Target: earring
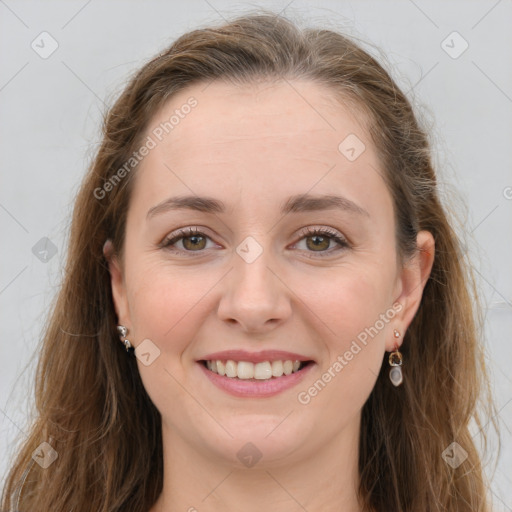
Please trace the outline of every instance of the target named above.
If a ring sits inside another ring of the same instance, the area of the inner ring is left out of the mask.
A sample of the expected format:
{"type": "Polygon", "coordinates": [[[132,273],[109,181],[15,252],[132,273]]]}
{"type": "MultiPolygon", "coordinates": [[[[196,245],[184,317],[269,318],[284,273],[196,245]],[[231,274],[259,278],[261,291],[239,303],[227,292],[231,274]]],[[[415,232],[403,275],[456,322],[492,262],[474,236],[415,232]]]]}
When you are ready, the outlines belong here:
{"type": "Polygon", "coordinates": [[[128,330],[125,326],[119,325],[118,324],[117,329],[117,330],[122,342],[124,343],[127,353],[132,347],[132,346],[130,342],[126,337],[128,332],[128,330]]]}
{"type": "MultiPolygon", "coordinates": [[[[391,367],[389,374],[390,379],[393,385],[396,387],[402,384],[403,380],[402,369],[401,370],[402,360],[402,353],[398,350],[398,346],[396,343],[394,350],[389,356],[389,364],[391,367]]],[[[394,328],[394,337],[399,339],[400,333],[394,328]]]]}

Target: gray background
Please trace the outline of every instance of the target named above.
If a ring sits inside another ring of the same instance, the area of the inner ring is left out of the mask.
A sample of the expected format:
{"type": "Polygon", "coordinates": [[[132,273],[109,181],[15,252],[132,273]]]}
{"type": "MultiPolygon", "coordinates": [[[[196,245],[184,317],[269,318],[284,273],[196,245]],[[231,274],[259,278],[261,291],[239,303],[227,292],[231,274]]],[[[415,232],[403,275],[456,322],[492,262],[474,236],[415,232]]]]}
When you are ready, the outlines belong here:
{"type": "MultiPolygon", "coordinates": [[[[495,471],[488,469],[497,511],[512,511],[512,345],[510,341],[512,288],[511,268],[512,234],[512,5],[510,1],[324,1],[306,3],[300,0],[243,3],[220,0],[197,0],[180,3],[149,1],[26,1],[0,0],[0,152],[1,170],[0,209],[1,246],[0,301],[0,475],[4,475],[16,441],[24,438],[30,411],[34,365],[45,318],[60,281],[72,203],[80,181],[100,139],[99,125],[102,111],[120,91],[130,73],[185,31],[261,6],[305,20],[307,24],[342,30],[383,50],[381,54],[371,46],[365,47],[385,64],[414,103],[421,119],[431,132],[442,191],[461,216],[485,306],[488,359],[502,433],[502,452],[495,471]],[[47,57],[53,38],[59,48],[47,57]],[[44,30],[52,36],[39,36],[44,30]]],[[[496,439],[491,436],[491,449],[496,449],[496,439]]],[[[481,436],[474,428],[476,442],[481,436]]]]}

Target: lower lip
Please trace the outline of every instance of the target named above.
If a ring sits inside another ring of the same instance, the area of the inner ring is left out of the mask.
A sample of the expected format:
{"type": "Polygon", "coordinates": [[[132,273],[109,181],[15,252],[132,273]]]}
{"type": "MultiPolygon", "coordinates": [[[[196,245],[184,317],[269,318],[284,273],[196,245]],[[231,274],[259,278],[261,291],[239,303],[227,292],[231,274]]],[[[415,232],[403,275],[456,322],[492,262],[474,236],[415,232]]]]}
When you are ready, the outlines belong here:
{"type": "Polygon", "coordinates": [[[221,389],[234,396],[241,397],[251,397],[255,398],[264,397],[271,397],[291,388],[300,382],[309,372],[315,364],[311,362],[301,370],[292,374],[266,380],[258,380],[230,378],[225,376],[222,376],[209,370],[199,361],[198,364],[211,382],[221,389]]]}

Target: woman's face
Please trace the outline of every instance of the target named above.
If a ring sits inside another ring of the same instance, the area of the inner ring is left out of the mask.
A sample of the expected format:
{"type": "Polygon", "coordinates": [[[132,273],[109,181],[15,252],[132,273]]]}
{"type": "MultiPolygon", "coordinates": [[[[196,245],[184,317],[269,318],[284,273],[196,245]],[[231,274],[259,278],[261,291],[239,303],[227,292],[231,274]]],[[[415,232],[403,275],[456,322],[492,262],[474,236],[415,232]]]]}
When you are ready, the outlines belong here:
{"type": "Polygon", "coordinates": [[[376,382],[385,352],[394,348],[393,328],[404,333],[418,306],[422,288],[420,266],[402,267],[397,257],[392,199],[383,179],[376,151],[355,114],[336,102],[331,92],[315,83],[294,81],[240,87],[220,82],[193,85],[174,96],[155,117],[146,135],[147,152],[137,170],[127,218],[124,261],[110,260],[114,299],[119,322],[129,328],[128,338],[137,349],[138,367],[146,390],[160,412],[164,434],[209,457],[244,465],[244,456],[262,457],[260,463],[278,464],[303,458],[334,442],[343,432],[355,439],[362,407],[376,382]],[[207,360],[222,361],[213,366],[207,360]]]}

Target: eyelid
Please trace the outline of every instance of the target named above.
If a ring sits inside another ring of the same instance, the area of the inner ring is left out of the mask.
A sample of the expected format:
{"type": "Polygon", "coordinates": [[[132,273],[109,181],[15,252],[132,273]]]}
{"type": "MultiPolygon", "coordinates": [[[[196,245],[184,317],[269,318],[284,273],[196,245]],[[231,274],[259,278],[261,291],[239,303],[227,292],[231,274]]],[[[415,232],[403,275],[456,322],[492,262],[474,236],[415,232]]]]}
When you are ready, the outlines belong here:
{"type": "Polygon", "coordinates": [[[303,236],[301,237],[309,236],[313,236],[320,233],[329,235],[334,238],[335,237],[342,239],[348,243],[348,241],[344,235],[340,232],[331,227],[313,226],[308,226],[301,229],[297,234],[297,236],[303,236]]]}

